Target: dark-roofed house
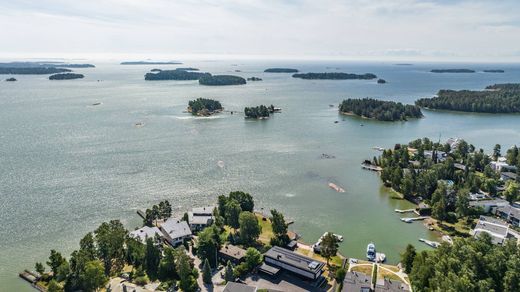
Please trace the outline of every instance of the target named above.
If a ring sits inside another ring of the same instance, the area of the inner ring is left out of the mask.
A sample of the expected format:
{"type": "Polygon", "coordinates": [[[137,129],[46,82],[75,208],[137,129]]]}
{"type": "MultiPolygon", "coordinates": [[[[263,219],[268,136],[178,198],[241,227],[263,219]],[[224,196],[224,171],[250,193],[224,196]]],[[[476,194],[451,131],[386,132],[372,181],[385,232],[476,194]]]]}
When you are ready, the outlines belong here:
{"type": "Polygon", "coordinates": [[[321,262],[305,256],[284,248],[274,246],[268,251],[264,254],[264,261],[267,266],[272,266],[289,271],[300,276],[311,280],[315,280],[319,279],[322,275],[323,270],[325,263],[321,262]]]}
{"type": "Polygon", "coordinates": [[[497,207],[495,213],[496,211],[496,215],[511,223],[513,225],[519,227],[520,225],[520,208],[514,207],[519,205],[514,204],[513,206],[508,204],[509,205],[497,207]]]}
{"type": "Polygon", "coordinates": [[[342,292],[370,292],[372,288],[371,276],[360,272],[350,271],[352,272],[347,272],[344,280],[343,285],[342,292]]]}
{"type": "Polygon", "coordinates": [[[375,288],[375,292],[404,291],[410,291],[409,286],[402,282],[401,281],[393,280],[385,278],[386,279],[379,279],[376,284],[375,288]]]}
{"type": "Polygon", "coordinates": [[[174,218],[170,218],[160,225],[160,230],[163,234],[165,238],[172,246],[176,246],[182,243],[186,239],[191,239],[192,233],[186,221],[182,221],[174,218]]]}
{"type": "Polygon", "coordinates": [[[213,223],[213,212],[215,208],[214,206],[210,206],[206,207],[201,207],[193,208],[191,212],[188,212],[188,219],[190,227],[194,232],[199,231],[209,226],[213,223]]]}
{"type": "Polygon", "coordinates": [[[516,173],[510,172],[503,172],[501,173],[500,174],[501,178],[503,181],[512,180],[517,180],[518,175],[516,173]]]}
{"type": "Polygon", "coordinates": [[[233,282],[228,282],[225,287],[223,291],[224,292],[256,292],[257,290],[257,288],[253,286],[247,286],[249,285],[233,282]]]}
{"type": "Polygon", "coordinates": [[[224,263],[228,263],[226,262],[229,261],[235,265],[240,264],[243,260],[245,256],[246,252],[247,251],[237,246],[236,246],[228,244],[222,246],[218,253],[219,260],[224,263]]]}

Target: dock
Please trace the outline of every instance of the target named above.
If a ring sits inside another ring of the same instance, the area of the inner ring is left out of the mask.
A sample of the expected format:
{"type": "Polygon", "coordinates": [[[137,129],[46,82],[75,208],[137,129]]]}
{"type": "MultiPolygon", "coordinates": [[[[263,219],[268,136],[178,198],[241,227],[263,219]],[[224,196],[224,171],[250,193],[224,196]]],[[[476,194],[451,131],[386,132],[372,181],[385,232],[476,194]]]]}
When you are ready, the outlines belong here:
{"type": "Polygon", "coordinates": [[[419,241],[424,243],[434,248],[438,248],[441,244],[441,243],[434,241],[427,240],[422,238],[420,238],[419,241]]]}
{"type": "Polygon", "coordinates": [[[381,167],[370,164],[367,164],[363,163],[362,162],[361,167],[364,169],[372,171],[382,171],[382,168],[381,167]]]}
{"type": "Polygon", "coordinates": [[[393,210],[398,213],[414,213],[418,215],[418,216],[420,215],[418,211],[415,209],[404,209],[406,210],[398,209],[393,210]]]}
{"type": "Polygon", "coordinates": [[[26,281],[30,283],[32,287],[40,291],[47,291],[43,288],[41,287],[36,284],[40,276],[37,274],[27,270],[23,270],[25,271],[19,273],[19,277],[26,281]]]}
{"type": "Polygon", "coordinates": [[[145,219],[146,218],[145,214],[146,213],[141,210],[137,210],[136,213],[143,219],[145,219]]]}
{"type": "Polygon", "coordinates": [[[406,223],[412,223],[413,221],[417,221],[424,220],[430,217],[426,216],[421,216],[419,217],[406,217],[400,218],[400,220],[406,223]]]}

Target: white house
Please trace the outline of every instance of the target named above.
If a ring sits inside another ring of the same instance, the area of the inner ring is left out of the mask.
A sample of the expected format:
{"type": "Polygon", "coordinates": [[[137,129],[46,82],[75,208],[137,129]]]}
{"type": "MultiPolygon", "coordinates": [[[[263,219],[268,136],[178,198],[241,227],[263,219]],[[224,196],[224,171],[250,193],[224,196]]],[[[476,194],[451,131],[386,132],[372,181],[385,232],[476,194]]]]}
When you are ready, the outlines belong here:
{"type": "Polygon", "coordinates": [[[491,168],[497,172],[510,171],[516,171],[516,167],[514,166],[512,166],[507,163],[507,159],[504,157],[500,157],[496,160],[498,161],[492,161],[490,164],[491,168]]]}
{"type": "Polygon", "coordinates": [[[145,226],[141,228],[136,230],[129,233],[130,237],[132,237],[144,243],[146,242],[147,238],[155,238],[156,235],[162,236],[162,234],[160,230],[156,227],[151,227],[145,226]]]}
{"type": "Polygon", "coordinates": [[[206,207],[201,207],[193,208],[191,212],[188,212],[188,220],[190,227],[192,231],[199,231],[209,226],[213,223],[214,218],[213,216],[213,212],[215,208],[214,206],[210,206],[206,207]]]}
{"type": "Polygon", "coordinates": [[[160,230],[166,239],[172,246],[176,246],[182,243],[186,239],[191,239],[192,233],[188,224],[186,221],[182,221],[178,219],[174,218],[170,218],[160,225],[160,230]]]}

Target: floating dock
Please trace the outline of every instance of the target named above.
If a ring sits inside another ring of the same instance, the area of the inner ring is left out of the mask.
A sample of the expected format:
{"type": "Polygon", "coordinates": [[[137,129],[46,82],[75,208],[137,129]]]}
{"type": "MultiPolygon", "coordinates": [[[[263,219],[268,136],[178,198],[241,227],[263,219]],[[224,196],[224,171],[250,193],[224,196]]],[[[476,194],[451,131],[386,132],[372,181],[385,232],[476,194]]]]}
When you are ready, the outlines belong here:
{"type": "Polygon", "coordinates": [[[406,210],[398,209],[393,210],[398,213],[414,213],[418,215],[420,215],[418,211],[415,209],[404,209],[406,210]]]}
{"type": "Polygon", "coordinates": [[[367,164],[363,163],[362,165],[361,163],[361,167],[364,169],[374,171],[382,171],[382,168],[381,167],[369,164],[367,164]]]}
{"type": "Polygon", "coordinates": [[[434,248],[438,248],[441,244],[441,243],[434,241],[427,240],[422,238],[420,238],[419,241],[424,243],[434,248]]]}
{"type": "Polygon", "coordinates": [[[417,221],[424,220],[430,217],[425,216],[421,216],[419,217],[406,217],[399,219],[402,221],[406,223],[412,223],[413,221],[417,221]]]}

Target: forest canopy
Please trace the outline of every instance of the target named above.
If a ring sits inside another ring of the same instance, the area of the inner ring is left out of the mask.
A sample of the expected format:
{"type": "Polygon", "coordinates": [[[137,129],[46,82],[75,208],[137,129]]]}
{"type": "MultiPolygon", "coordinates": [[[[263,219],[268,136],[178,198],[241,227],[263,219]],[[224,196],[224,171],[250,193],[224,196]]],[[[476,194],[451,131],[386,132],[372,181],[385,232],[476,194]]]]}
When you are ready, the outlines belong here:
{"type": "Polygon", "coordinates": [[[201,98],[196,98],[198,99],[189,101],[188,107],[188,111],[192,113],[194,115],[198,115],[207,116],[220,111],[223,109],[221,104],[219,101],[211,99],[201,98]]]}
{"type": "Polygon", "coordinates": [[[419,107],[412,105],[405,105],[401,103],[390,101],[383,101],[370,98],[366,98],[362,99],[345,99],[339,106],[340,113],[349,114],[354,114],[359,116],[384,121],[393,121],[406,120],[409,118],[420,118],[423,116],[419,107]]]}

